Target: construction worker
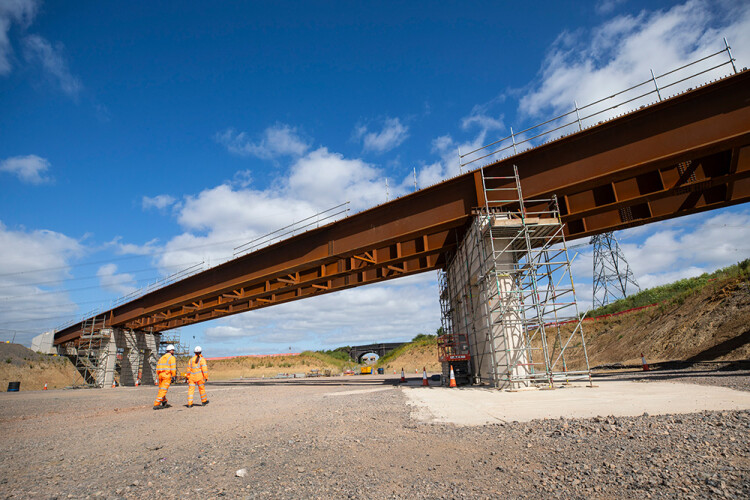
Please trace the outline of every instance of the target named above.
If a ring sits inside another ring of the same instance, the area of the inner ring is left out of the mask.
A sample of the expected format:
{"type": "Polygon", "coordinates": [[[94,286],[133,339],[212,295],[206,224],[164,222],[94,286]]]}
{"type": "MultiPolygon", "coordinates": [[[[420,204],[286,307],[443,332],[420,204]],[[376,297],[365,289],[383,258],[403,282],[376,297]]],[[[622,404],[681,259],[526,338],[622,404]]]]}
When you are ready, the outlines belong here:
{"type": "Polygon", "coordinates": [[[193,398],[196,384],[198,387],[202,403],[205,407],[209,402],[205,390],[204,384],[208,379],[207,363],[204,357],[202,357],[202,350],[200,346],[196,346],[194,350],[195,356],[191,358],[188,364],[188,369],[187,373],[189,385],[188,390],[188,402],[187,407],[192,409],[193,403],[193,398]]]}
{"type": "Polygon", "coordinates": [[[174,355],[174,346],[170,343],[166,349],[166,353],[160,358],[157,364],[156,370],[159,386],[159,391],[156,399],[154,403],[153,409],[156,410],[169,407],[166,395],[172,380],[177,374],[176,365],[176,359],[174,355]]]}

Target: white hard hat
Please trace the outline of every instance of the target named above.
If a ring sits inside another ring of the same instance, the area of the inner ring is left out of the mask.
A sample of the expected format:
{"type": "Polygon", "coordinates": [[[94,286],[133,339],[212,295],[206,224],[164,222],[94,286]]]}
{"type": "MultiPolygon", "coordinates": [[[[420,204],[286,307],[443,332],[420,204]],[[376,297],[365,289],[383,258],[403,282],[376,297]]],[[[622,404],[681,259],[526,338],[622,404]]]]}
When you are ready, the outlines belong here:
{"type": "Polygon", "coordinates": [[[174,345],[171,344],[167,345],[166,350],[166,351],[175,350],[175,349],[174,345]]]}
{"type": "Polygon", "coordinates": [[[194,349],[194,352],[197,353],[201,353],[202,351],[201,347],[200,346],[196,346],[194,349]]]}

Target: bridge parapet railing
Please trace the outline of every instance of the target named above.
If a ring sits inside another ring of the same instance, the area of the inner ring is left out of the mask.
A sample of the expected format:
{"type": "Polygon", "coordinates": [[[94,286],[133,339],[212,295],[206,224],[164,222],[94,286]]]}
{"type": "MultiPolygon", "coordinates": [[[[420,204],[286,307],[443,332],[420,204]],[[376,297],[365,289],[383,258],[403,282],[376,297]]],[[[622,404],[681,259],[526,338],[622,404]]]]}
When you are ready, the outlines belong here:
{"type": "Polygon", "coordinates": [[[84,321],[89,318],[96,317],[120,305],[136,299],[149,293],[168,285],[198,273],[205,269],[205,260],[189,267],[153,282],[130,293],[113,300],[106,306],[102,306],[85,313],[69,321],[59,325],[54,330],[59,331],[84,321]]]}
{"type": "Polygon", "coordinates": [[[233,257],[234,258],[253,252],[282,240],[313,228],[316,228],[334,221],[340,216],[346,216],[350,210],[350,201],[346,202],[320,212],[301,220],[266,234],[234,248],[233,257]]]}
{"type": "MultiPolygon", "coordinates": [[[[727,39],[723,38],[724,48],[720,50],[656,76],[651,69],[651,78],[580,107],[574,100],[574,109],[517,132],[510,126],[510,135],[464,153],[458,151],[460,171],[478,169],[482,160],[487,164],[509,157],[536,146],[541,142],[553,140],[580,131],[592,125],[599,124],[614,117],[614,111],[621,107],[630,105],[635,107],[628,110],[639,109],[664,99],[665,90],[669,90],[676,94],[686,90],[691,90],[690,81],[729,65],[733,74],[738,73],[727,39]],[[645,102],[652,97],[656,97],[655,101],[645,102]],[[690,69],[696,72],[685,75],[690,69]],[[722,57],[725,53],[726,59],[722,57]]],[[[698,84],[708,83],[703,81],[698,84]]]]}

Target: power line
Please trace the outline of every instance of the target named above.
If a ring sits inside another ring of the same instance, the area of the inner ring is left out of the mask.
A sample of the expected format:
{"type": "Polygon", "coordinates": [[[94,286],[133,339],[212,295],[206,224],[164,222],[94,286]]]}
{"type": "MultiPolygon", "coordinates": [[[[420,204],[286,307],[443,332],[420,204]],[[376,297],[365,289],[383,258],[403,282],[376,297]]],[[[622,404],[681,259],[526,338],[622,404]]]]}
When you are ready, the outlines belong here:
{"type": "MultiPolygon", "coordinates": [[[[78,277],[47,281],[35,282],[23,282],[5,285],[0,285],[0,289],[5,288],[11,288],[23,286],[32,286],[45,285],[58,284],[75,281],[79,281],[103,278],[99,275],[92,275],[90,276],[78,277]]],[[[181,268],[185,267],[185,264],[176,264],[162,267],[152,267],[136,270],[123,270],[118,274],[133,274],[156,270],[164,269],[181,268]]],[[[192,265],[198,264],[197,263],[191,264],[192,265]]]]}
{"type": "MultiPolygon", "coordinates": [[[[173,253],[177,253],[182,251],[200,249],[232,244],[248,241],[246,238],[236,239],[198,245],[188,246],[159,251],[152,252],[145,254],[124,256],[103,260],[86,262],[75,264],[36,269],[27,271],[21,271],[10,273],[6,273],[0,274],[0,278],[2,277],[58,270],[64,270],[73,268],[84,267],[95,265],[147,257],[151,257],[173,253]]],[[[44,254],[37,254],[33,256],[46,255],[44,254]]]]}

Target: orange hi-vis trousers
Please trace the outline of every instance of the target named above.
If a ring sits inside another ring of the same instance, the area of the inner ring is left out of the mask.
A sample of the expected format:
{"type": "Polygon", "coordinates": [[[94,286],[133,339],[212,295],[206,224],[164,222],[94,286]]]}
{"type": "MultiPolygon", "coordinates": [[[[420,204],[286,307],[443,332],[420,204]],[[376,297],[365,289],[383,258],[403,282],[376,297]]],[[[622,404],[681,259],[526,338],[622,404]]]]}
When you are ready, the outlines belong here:
{"type": "Polygon", "coordinates": [[[172,376],[170,372],[159,372],[158,376],[159,378],[159,390],[155,401],[153,406],[157,406],[163,403],[166,404],[167,402],[166,394],[171,384],[172,376]]]}
{"type": "Polygon", "coordinates": [[[207,401],[207,395],[204,387],[205,382],[203,378],[197,379],[193,379],[192,376],[189,380],[188,395],[188,407],[193,405],[194,394],[196,385],[198,386],[199,393],[201,398],[201,402],[204,403],[207,401]]]}

